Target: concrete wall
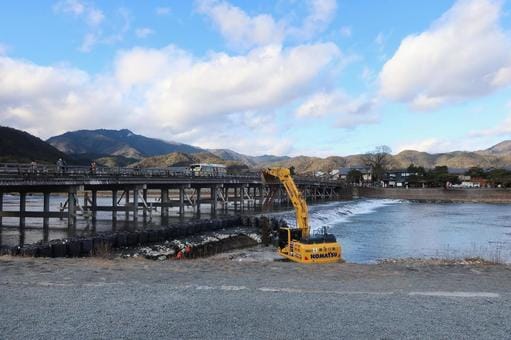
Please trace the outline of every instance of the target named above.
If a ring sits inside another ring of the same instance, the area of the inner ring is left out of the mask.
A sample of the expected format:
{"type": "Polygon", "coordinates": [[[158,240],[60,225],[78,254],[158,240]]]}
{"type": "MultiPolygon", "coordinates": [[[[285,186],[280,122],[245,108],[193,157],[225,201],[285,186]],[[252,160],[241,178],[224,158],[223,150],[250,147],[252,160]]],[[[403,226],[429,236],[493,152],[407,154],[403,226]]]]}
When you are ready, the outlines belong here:
{"type": "Polygon", "coordinates": [[[431,188],[419,189],[389,188],[354,188],[354,196],[357,197],[357,190],[359,197],[372,198],[379,198],[402,199],[425,201],[467,202],[507,203],[511,203],[511,190],[507,189],[455,189],[431,188]]]}

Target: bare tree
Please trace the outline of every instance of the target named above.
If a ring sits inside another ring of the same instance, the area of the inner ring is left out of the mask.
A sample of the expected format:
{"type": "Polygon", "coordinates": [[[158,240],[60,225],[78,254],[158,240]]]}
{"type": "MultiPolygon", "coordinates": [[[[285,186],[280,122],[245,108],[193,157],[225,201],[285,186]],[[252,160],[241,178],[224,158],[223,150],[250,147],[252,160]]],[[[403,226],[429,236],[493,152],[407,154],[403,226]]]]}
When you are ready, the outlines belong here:
{"type": "Polygon", "coordinates": [[[382,145],[377,147],[372,151],[367,153],[362,156],[362,159],[366,166],[370,167],[372,172],[373,177],[373,181],[377,181],[382,180],[386,170],[388,170],[392,162],[391,149],[387,145],[382,145]]]}

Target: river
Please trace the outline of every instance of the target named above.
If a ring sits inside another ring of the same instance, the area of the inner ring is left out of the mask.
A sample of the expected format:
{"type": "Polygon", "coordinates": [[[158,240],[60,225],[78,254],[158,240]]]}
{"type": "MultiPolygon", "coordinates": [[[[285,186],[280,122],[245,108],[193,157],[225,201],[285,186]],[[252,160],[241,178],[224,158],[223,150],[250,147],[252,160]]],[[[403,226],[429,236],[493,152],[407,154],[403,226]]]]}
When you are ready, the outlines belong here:
{"type": "MultiPolygon", "coordinates": [[[[318,230],[325,225],[335,235],[342,246],[344,259],[349,262],[360,263],[373,263],[383,259],[422,258],[454,258],[477,257],[511,263],[511,204],[453,203],[418,203],[401,200],[375,199],[361,199],[309,206],[312,230],[318,230]]],[[[42,230],[41,219],[27,217],[27,228],[22,237],[21,242],[27,244],[46,239],[66,238],[76,235],[89,235],[96,232],[112,230],[111,212],[98,212],[98,221],[94,227],[79,217],[76,230],[68,231],[66,219],[51,219],[49,233],[45,236],[42,230]]],[[[0,244],[12,246],[20,243],[20,236],[16,218],[3,218],[5,227],[0,227],[0,244]]],[[[27,210],[42,210],[42,196],[35,195],[27,198],[27,210]]],[[[124,219],[123,213],[119,213],[119,219],[114,229],[120,230],[139,227],[142,221],[136,226],[124,219]]],[[[8,210],[15,210],[17,205],[17,197],[6,196],[4,207],[8,210]]],[[[58,211],[59,205],[65,201],[66,196],[56,195],[52,197],[52,211],[58,211]]],[[[274,214],[286,219],[289,224],[295,225],[295,217],[293,212],[286,211],[274,214]]],[[[158,212],[147,225],[162,225],[158,212]]],[[[191,207],[186,207],[185,218],[197,218],[191,207]]],[[[112,198],[106,197],[98,197],[98,204],[108,204],[112,198]]],[[[200,218],[208,218],[209,207],[205,206],[200,218]]],[[[171,215],[177,215],[177,208],[171,208],[171,215]]],[[[171,218],[169,222],[177,222],[180,218],[171,218]]],[[[235,214],[231,209],[228,214],[235,214]]]]}
{"type": "MultiPolygon", "coordinates": [[[[421,203],[399,200],[371,199],[362,199],[353,201],[339,202],[310,207],[311,225],[315,231],[326,225],[342,245],[344,259],[349,262],[360,263],[373,263],[382,259],[429,258],[456,259],[470,257],[480,257],[501,262],[511,263],[511,205],[505,204],[454,203],[437,204],[421,203]]],[[[291,224],[295,224],[294,214],[288,212],[279,214],[291,224]]]]}

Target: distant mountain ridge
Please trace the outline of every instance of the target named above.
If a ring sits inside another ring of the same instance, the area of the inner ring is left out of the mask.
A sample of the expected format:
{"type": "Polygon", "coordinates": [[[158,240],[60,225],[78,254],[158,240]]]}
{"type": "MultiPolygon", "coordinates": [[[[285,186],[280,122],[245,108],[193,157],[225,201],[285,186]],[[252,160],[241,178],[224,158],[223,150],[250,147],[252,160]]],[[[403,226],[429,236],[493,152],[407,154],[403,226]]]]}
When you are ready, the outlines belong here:
{"type": "Polygon", "coordinates": [[[224,160],[228,160],[235,161],[239,162],[251,167],[276,162],[284,161],[291,158],[287,156],[264,155],[258,156],[250,156],[238,153],[234,151],[227,149],[208,149],[209,152],[219,157],[224,160]]]}
{"type": "MultiPolygon", "coordinates": [[[[410,164],[427,168],[433,168],[436,166],[447,166],[451,168],[468,168],[472,167],[491,168],[511,167],[511,139],[500,143],[485,150],[473,151],[456,151],[445,153],[432,154],[425,152],[410,150],[405,150],[395,155],[391,155],[391,164],[392,168],[399,169],[407,168],[410,164]]],[[[310,173],[320,171],[330,171],[342,167],[351,167],[364,165],[363,155],[353,155],[344,157],[334,156],[323,158],[305,156],[301,156],[290,158],[284,161],[277,162],[269,165],[276,166],[295,167],[296,171],[300,173],[310,173]]]]}
{"type": "MultiPolygon", "coordinates": [[[[173,142],[168,142],[135,134],[129,130],[82,130],[70,132],[50,138],[47,143],[36,137],[22,131],[6,127],[0,127],[0,162],[28,162],[33,161],[51,163],[62,157],[71,162],[86,164],[93,159],[106,166],[126,166],[136,164],[146,167],[169,166],[176,166],[198,162],[208,162],[250,167],[256,169],[269,166],[295,167],[297,173],[309,173],[319,171],[330,171],[337,168],[363,165],[363,155],[319,157],[301,156],[294,157],[266,155],[258,156],[249,156],[227,149],[213,149],[207,150],[191,145],[173,142]]],[[[405,168],[412,164],[429,168],[446,165],[451,168],[469,168],[475,166],[486,168],[511,167],[511,140],[506,140],[487,149],[475,151],[458,151],[435,154],[411,150],[406,150],[392,156],[392,168],[405,168]]]]}
{"type": "Polygon", "coordinates": [[[99,130],[82,130],[67,132],[61,135],[49,138],[47,142],[64,153],[70,154],[91,155],[96,156],[90,158],[95,158],[103,156],[120,156],[128,158],[137,159],[176,152],[193,153],[203,152],[203,149],[189,145],[175,142],[165,141],[158,139],[138,135],[127,129],[117,130],[97,129],[99,130]]]}

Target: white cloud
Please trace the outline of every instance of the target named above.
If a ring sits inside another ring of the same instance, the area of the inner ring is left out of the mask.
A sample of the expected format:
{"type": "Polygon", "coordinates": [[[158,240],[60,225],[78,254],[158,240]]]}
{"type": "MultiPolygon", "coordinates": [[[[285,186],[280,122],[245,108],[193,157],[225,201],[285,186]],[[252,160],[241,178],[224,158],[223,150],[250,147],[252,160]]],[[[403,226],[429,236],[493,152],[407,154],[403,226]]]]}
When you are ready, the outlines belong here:
{"type": "Polygon", "coordinates": [[[493,128],[488,129],[484,129],[470,132],[469,135],[471,137],[486,137],[507,136],[507,137],[511,136],[511,101],[507,105],[509,112],[508,116],[497,126],[493,128]]]}
{"type": "MultiPolygon", "coordinates": [[[[230,56],[223,53],[213,54],[206,60],[191,62],[187,68],[181,69],[176,73],[172,70],[150,89],[147,94],[148,106],[154,117],[161,120],[162,127],[184,128],[206,120],[217,119],[228,113],[268,109],[295,99],[310,90],[310,84],[315,80],[320,72],[340,58],[340,52],[334,44],[325,44],[305,45],[287,49],[276,46],[270,46],[256,49],[243,56],[230,56]]],[[[137,69],[138,65],[133,65],[130,69],[137,69]]],[[[170,55],[167,59],[172,60],[174,56],[170,55]]]]}
{"type": "Polygon", "coordinates": [[[431,153],[435,153],[446,152],[447,150],[451,151],[453,146],[451,142],[443,139],[435,138],[427,138],[427,139],[405,143],[399,145],[395,148],[398,153],[402,151],[408,150],[412,150],[431,153]]]}
{"type": "Polygon", "coordinates": [[[169,7],[157,7],[155,10],[156,14],[162,16],[163,16],[167,15],[171,13],[171,8],[169,7]]]}
{"type": "Polygon", "coordinates": [[[494,128],[481,130],[479,131],[474,131],[470,133],[471,138],[472,137],[480,137],[501,136],[507,136],[507,137],[511,136],[511,114],[509,114],[507,118],[498,126],[494,128]]]}
{"type": "Polygon", "coordinates": [[[310,10],[301,27],[295,28],[291,27],[289,30],[292,35],[302,40],[308,40],[326,29],[334,17],[337,9],[337,4],[336,0],[309,0],[308,2],[310,10]]]}
{"type": "Polygon", "coordinates": [[[102,11],[98,9],[94,8],[90,8],[88,11],[87,15],[87,19],[86,19],[90,26],[96,26],[98,25],[103,21],[105,17],[102,11]]]}
{"type": "Polygon", "coordinates": [[[374,100],[361,96],[354,98],[350,97],[342,91],[337,90],[333,92],[320,92],[313,95],[300,105],[296,111],[295,115],[302,118],[307,117],[311,118],[316,118],[328,116],[334,116],[336,120],[336,127],[349,128],[364,124],[377,123],[378,117],[373,111],[376,104],[374,100]]]}
{"type": "Polygon", "coordinates": [[[56,12],[69,13],[75,15],[82,15],[85,11],[85,6],[81,1],[77,0],[64,0],[58,2],[54,5],[54,9],[56,12]]]}
{"type": "Polygon", "coordinates": [[[0,42],[0,56],[8,54],[7,53],[7,52],[10,48],[9,46],[0,42]]]}
{"type": "Polygon", "coordinates": [[[246,48],[271,44],[277,44],[281,43],[284,37],[284,26],[276,22],[271,15],[263,14],[251,17],[238,7],[232,5],[225,1],[209,0],[202,0],[198,2],[198,11],[203,14],[207,15],[213,22],[230,45],[235,47],[246,48]]]}
{"type": "Polygon", "coordinates": [[[150,29],[152,28],[144,27],[140,27],[142,28],[137,28],[135,31],[136,36],[139,38],[145,38],[153,34],[154,34],[154,30],[150,29]]]}
{"type": "Polygon", "coordinates": [[[81,127],[116,126],[115,119],[123,114],[128,114],[132,109],[123,105],[121,96],[112,84],[101,78],[93,78],[85,72],[71,68],[48,66],[42,66],[6,57],[0,57],[0,117],[3,124],[22,128],[45,138],[50,134],[62,132],[66,130],[81,127]]]}
{"type": "MultiPolygon", "coordinates": [[[[271,14],[262,14],[251,16],[240,8],[235,6],[224,0],[197,0],[197,12],[207,15],[231,47],[242,49],[248,49],[253,47],[262,46],[273,44],[280,44],[288,37],[292,37],[299,41],[307,41],[326,29],[333,18],[337,7],[336,0],[308,0],[309,13],[298,27],[290,26],[282,20],[278,21],[271,14]]],[[[350,35],[352,30],[348,27],[344,27],[340,34],[350,35]]]]}
{"type": "Polygon", "coordinates": [[[119,123],[138,132],[166,139],[174,139],[207,147],[232,147],[241,152],[256,153],[283,153],[289,151],[292,144],[273,122],[275,110],[289,104],[313,91],[314,84],[321,83],[321,78],[328,66],[342,61],[342,55],[333,43],[298,46],[286,49],[276,46],[255,49],[246,54],[233,56],[223,53],[214,53],[198,58],[181,49],[171,46],[161,49],[136,48],[118,53],[112,67],[113,71],[102,74],[92,75],[78,69],[55,66],[40,66],[26,61],[0,56],[0,119],[3,124],[21,128],[42,137],[47,137],[68,130],[83,128],[119,128],[119,123]]]}
{"type": "Polygon", "coordinates": [[[103,22],[104,18],[104,14],[100,9],[96,8],[92,5],[78,0],[64,0],[57,2],[54,6],[54,11],[58,13],[70,14],[77,17],[81,17],[91,26],[97,26],[103,22]]]}
{"type": "MultiPolygon", "coordinates": [[[[68,14],[80,19],[87,25],[87,31],[84,35],[78,50],[85,53],[91,52],[96,45],[109,45],[117,43],[123,40],[125,34],[129,31],[131,23],[131,16],[128,10],[124,8],[118,8],[109,18],[108,25],[102,25],[105,21],[105,15],[101,9],[95,7],[90,3],[77,0],[61,0],[55,4],[53,8],[56,13],[68,14]]],[[[147,32],[140,32],[143,34],[151,34],[147,32]]]]}
{"type": "Polygon", "coordinates": [[[501,9],[501,2],[492,0],[460,0],[426,31],[420,34],[406,37],[395,54],[384,66],[380,74],[381,94],[390,99],[408,103],[416,110],[429,110],[445,104],[487,94],[498,88],[511,84],[511,39],[500,25],[501,9]]]}

